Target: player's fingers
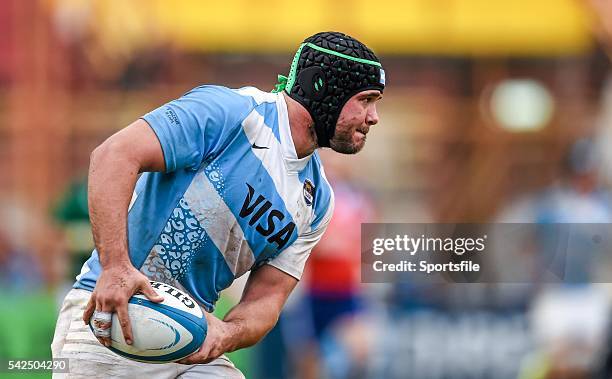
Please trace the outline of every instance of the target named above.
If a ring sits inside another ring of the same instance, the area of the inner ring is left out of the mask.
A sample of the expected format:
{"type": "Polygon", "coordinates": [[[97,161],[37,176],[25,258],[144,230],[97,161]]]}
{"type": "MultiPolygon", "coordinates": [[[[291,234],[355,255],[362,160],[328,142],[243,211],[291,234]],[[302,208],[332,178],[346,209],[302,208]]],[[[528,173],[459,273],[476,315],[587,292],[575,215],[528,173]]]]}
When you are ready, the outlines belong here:
{"type": "Polygon", "coordinates": [[[177,361],[177,363],[182,364],[188,365],[200,363],[199,354],[200,353],[197,353],[185,358],[184,358],[181,360],[177,361]]]}
{"type": "Polygon", "coordinates": [[[176,362],[176,363],[188,365],[197,364],[205,364],[209,363],[215,359],[211,358],[210,358],[206,355],[193,355],[188,357],[176,362]]]}
{"type": "Polygon", "coordinates": [[[202,363],[204,360],[208,355],[208,350],[203,344],[199,350],[189,356],[178,361],[177,362],[177,363],[189,365],[190,364],[195,364],[202,363]]]}
{"type": "Polygon", "coordinates": [[[121,327],[124,338],[127,344],[131,346],[133,339],[130,320],[129,319],[128,312],[127,303],[125,303],[120,305],[115,309],[117,314],[118,319],[121,327]]]}
{"type": "Polygon", "coordinates": [[[100,342],[108,348],[111,344],[111,340],[110,336],[112,324],[112,314],[115,310],[114,307],[107,302],[103,301],[97,301],[96,308],[93,315],[92,322],[92,326],[94,330],[94,333],[100,342]]]}
{"type": "Polygon", "coordinates": [[[89,321],[95,309],[95,304],[96,304],[94,295],[93,294],[90,298],[83,314],[83,320],[85,324],[89,324],[89,321]]]}
{"type": "Polygon", "coordinates": [[[165,299],[155,291],[148,281],[147,281],[140,287],[140,292],[144,294],[148,299],[154,302],[161,302],[165,299]]]}

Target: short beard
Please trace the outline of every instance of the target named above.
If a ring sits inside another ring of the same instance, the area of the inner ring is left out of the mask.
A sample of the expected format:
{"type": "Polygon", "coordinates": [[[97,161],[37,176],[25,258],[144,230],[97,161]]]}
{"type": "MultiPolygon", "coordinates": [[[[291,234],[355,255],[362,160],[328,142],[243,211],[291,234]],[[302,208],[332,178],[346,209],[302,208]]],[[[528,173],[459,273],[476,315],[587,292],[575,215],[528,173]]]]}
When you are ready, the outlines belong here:
{"type": "Polygon", "coordinates": [[[359,144],[352,142],[352,135],[347,138],[342,138],[348,136],[343,136],[336,134],[330,141],[330,145],[331,149],[339,153],[346,154],[355,154],[362,150],[365,143],[359,144]]]}

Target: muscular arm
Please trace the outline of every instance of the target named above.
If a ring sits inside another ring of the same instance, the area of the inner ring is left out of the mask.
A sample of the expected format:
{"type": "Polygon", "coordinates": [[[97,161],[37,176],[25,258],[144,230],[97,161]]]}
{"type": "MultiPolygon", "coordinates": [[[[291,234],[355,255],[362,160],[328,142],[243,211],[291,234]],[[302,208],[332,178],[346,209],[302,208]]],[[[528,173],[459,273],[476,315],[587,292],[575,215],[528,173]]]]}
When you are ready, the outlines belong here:
{"type": "Polygon", "coordinates": [[[207,320],[209,324],[209,332],[202,347],[198,352],[179,362],[184,364],[207,363],[218,357],[224,353],[251,346],[255,344],[265,336],[274,326],[278,320],[282,308],[289,295],[298,282],[295,278],[269,265],[265,265],[252,272],[244,290],[242,298],[238,304],[228,312],[223,321],[217,319],[211,315],[207,315],[207,320]]]}
{"type": "Polygon", "coordinates": [[[231,351],[254,345],[266,335],[274,326],[289,295],[298,283],[296,279],[272,266],[264,265],[256,271],[252,272],[247,283],[240,303],[230,310],[223,320],[234,327],[231,337],[231,351]]]}
{"type": "MultiPolygon", "coordinates": [[[[133,267],[129,259],[127,235],[127,215],[129,203],[134,189],[138,174],[144,171],[162,171],[165,167],[163,153],[156,135],[145,121],[138,120],[127,127],[113,135],[93,151],[91,155],[88,182],[88,198],[90,217],[95,245],[99,255],[102,271],[83,316],[84,321],[88,323],[94,311],[116,312],[121,324],[124,336],[128,344],[132,339],[131,328],[127,314],[127,302],[134,293],[140,291],[153,301],[162,300],[150,286],[146,277],[133,267]]],[[[111,338],[99,337],[100,342],[108,346],[111,338]]]]}
{"type": "Polygon", "coordinates": [[[95,245],[98,250],[102,267],[107,268],[116,265],[129,264],[127,240],[127,216],[128,206],[134,189],[138,174],[144,171],[164,171],[164,161],[161,147],[153,131],[144,120],[137,120],[129,126],[110,137],[93,151],[91,155],[88,182],[88,198],[90,218],[95,245]]]}

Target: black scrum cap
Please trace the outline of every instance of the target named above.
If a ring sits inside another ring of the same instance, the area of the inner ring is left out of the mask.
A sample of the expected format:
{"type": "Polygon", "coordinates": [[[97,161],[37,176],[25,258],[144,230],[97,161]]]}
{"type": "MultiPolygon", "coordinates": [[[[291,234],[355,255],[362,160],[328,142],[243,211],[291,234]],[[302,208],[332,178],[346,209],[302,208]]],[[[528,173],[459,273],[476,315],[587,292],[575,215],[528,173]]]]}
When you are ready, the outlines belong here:
{"type": "Polygon", "coordinates": [[[383,91],[385,84],[385,73],[376,55],[366,46],[350,36],[337,32],[321,32],[305,39],[298,49],[293,59],[288,77],[279,75],[279,83],[273,92],[279,92],[285,90],[289,96],[297,101],[307,109],[313,119],[319,147],[330,147],[329,143],[335,132],[336,124],[344,104],[353,96],[359,92],[371,89],[383,91]]]}

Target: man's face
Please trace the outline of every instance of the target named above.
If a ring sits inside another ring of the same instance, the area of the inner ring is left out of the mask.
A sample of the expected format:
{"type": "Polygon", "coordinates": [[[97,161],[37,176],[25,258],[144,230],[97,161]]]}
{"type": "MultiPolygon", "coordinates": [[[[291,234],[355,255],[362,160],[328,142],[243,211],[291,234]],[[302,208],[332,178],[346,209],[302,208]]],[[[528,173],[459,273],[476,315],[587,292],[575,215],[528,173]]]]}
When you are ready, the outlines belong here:
{"type": "Polygon", "coordinates": [[[334,136],[330,141],[330,146],[334,151],[345,154],[354,154],[360,151],[363,147],[366,140],[366,136],[369,131],[370,127],[378,123],[378,117],[376,107],[377,100],[383,99],[380,91],[376,90],[367,90],[358,93],[349,99],[343,108],[338,119],[334,136]]]}

